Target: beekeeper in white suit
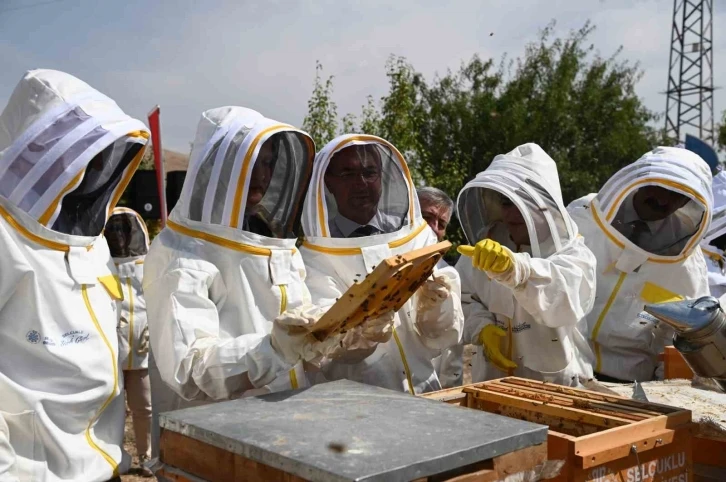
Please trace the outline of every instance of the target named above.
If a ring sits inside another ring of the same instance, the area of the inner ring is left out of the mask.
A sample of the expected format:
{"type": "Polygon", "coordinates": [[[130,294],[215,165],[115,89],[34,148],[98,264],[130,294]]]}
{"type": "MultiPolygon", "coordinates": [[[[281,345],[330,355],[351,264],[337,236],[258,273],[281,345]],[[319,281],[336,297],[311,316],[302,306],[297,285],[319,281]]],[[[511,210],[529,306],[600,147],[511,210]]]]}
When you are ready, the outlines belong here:
{"type": "Polygon", "coordinates": [[[588,360],[589,346],[576,325],[591,310],[595,295],[595,258],[584,242],[563,204],[556,164],[539,145],[523,144],[507,154],[497,156],[486,170],[480,173],[461,190],[457,202],[457,214],[470,245],[459,246],[461,257],[456,266],[462,278],[462,300],[465,316],[464,342],[478,345],[472,368],[472,381],[477,382],[512,375],[570,386],[582,385],[592,378],[592,368],[588,360]]]}
{"type": "Polygon", "coordinates": [[[597,260],[597,295],[594,307],[580,329],[586,333],[594,353],[593,366],[598,379],[604,381],[647,381],[653,379],[659,366],[658,356],[672,340],[673,330],[642,311],[645,304],[700,297],[709,294],[706,263],[699,244],[708,230],[712,213],[711,173],[707,164],[696,154],[681,148],[659,147],[614,174],[597,194],[592,194],[573,202],[568,209],[597,260]]]}
{"type": "MultiPolygon", "coordinates": [[[[303,326],[318,319],[309,315],[320,311],[310,305],[310,295],[305,285],[305,266],[296,245],[300,209],[312,170],[314,143],[307,134],[289,125],[277,122],[249,109],[231,106],[209,110],[202,114],[191,155],[189,168],[180,198],[169,218],[167,225],[155,239],[145,262],[144,286],[152,350],[150,371],[154,414],[198,404],[302,387],[307,383],[303,363],[322,356],[325,347],[345,348],[345,343],[333,338],[326,344],[316,342],[303,326]],[[279,319],[273,330],[273,320],[279,319]]],[[[158,454],[158,424],[154,422],[152,438],[154,457],[158,454]]]]}
{"type": "Polygon", "coordinates": [[[143,123],[124,114],[114,101],[69,74],[50,70],[29,71],[18,84],[0,118],[0,296],[0,470],[0,480],[58,481],[63,480],[106,481],[125,471],[129,461],[122,449],[125,415],[117,337],[118,311],[122,294],[106,240],[101,235],[107,219],[140,162],[149,135],[143,123]]]}
{"type": "Polygon", "coordinates": [[[124,296],[121,306],[119,325],[120,364],[123,371],[126,400],[132,416],[135,443],[142,475],[147,476],[153,475],[144,464],[149,460],[151,453],[151,422],[152,414],[150,382],[148,370],[149,337],[146,313],[146,304],[142,286],[143,281],[144,259],[149,249],[149,237],[145,223],[139,214],[131,209],[123,207],[118,207],[113,210],[104,230],[111,254],[117,269],[124,296]]]}
{"type": "MultiPolygon", "coordinates": [[[[417,195],[405,161],[396,148],[382,138],[366,135],[342,135],[331,141],[316,156],[312,179],[305,201],[302,223],[305,239],[301,249],[308,275],[306,282],[315,304],[324,307],[332,305],[356,280],[360,281],[385,259],[436,243],[436,237],[421,215],[417,195]]],[[[441,389],[432,361],[445,349],[459,342],[463,323],[460,301],[460,288],[458,275],[452,267],[435,270],[433,278],[426,282],[397,313],[389,313],[369,322],[376,335],[368,337],[380,344],[360,342],[357,350],[322,366],[316,380],[348,379],[414,394],[441,389]]]]}
{"type": "Polygon", "coordinates": [[[712,178],[712,190],[714,203],[712,221],[704,239],[701,243],[701,248],[706,258],[708,271],[709,287],[712,296],[719,298],[726,294],[726,171],[719,171],[717,175],[712,178]]]}

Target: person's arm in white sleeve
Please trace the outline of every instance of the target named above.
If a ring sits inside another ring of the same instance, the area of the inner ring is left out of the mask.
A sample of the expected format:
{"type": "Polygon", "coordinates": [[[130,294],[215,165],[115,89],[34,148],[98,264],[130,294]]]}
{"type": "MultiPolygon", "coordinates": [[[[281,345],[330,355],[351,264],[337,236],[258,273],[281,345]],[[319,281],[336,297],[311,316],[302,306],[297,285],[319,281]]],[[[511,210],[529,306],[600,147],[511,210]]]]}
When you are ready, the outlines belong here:
{"type": "Polygon", "coordinates": [[[457,344],[461,341],[464,323],[464,317],[461,304],[461,281],[456,269],[448,265],[444,262],[440,262],[430,279],[425,282],[417,291],[414,297],[416,331],[423,344],[428,348],[435,351],[434,356],[438,356],[440,351],[457,344]]]}
{"type": "Polygon", "coordinates": [[[526,253],[515,253],[516,260],[513,270],[505,275],[492,277],[501,283],[510,287],[517,302],[533,317],[536,322],[552,328],[574,326],[591,310],[595,300],[596,278],[596,260],[594,254],[586,246],[582,237],[578,236],[566,246],[548,258],[532,258],[526,253]]]}
{"type": "Polygon", "coordinates": [[[156,363],[162,378],[172,389],[185,399],[209,398],[219,400],[237,397],[249,389],[264,386],[292,368],[276,355],[270,344],[269,336],[261,333],[246,334],[233,338],[225,338],[220,335],[218,305],[222,305],[228,293],[223,281],[216,267],[210,263],[194,259],[176,259],[160,278],[147,282],[144,287],[146,299],[151,343],[156,363]],[[257,375],[251,379],[248,373],[249,365],[253,365],[257,375]]]}
{"type": "Polygon", "coordinates": [[[461,284],[461,301],[464,320],[464,325],[462,337],[462,343],[467,344],[480,344],[479,339],[479,335],[484,327],[488,325],[494,324],[495,319],[493,314],[489,311],[486,305],[479,297],[474,289],[475,283],[475,277],[485,275],[474,268],[472,264],[471,259],[462,255],[456,265],[456,269],[460,276],[461,284]]]}

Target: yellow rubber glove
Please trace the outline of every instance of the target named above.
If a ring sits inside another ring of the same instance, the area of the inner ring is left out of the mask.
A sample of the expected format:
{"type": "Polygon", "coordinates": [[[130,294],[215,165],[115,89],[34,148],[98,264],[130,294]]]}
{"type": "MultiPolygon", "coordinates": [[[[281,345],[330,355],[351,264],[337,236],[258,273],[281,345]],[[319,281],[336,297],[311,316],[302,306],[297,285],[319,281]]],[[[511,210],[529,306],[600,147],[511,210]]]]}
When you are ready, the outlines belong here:
{"type": "Polygon", "coordinates": [[[491,272],[497,274],[501,274],[510,271],[513,267],[513,256],[512,252],[505,248],[499,243],[490,239],[485,239],[478,242],[475,246],[463,245],[459,246],[457,250],[460,254],[472,258],[473,265],[480,270],[491,272]]]}
{"type": "Polygon", "coordinates": [[[493,324],[489,324],[482,329],[479,335],[479,343],[483,346],[486,356],[491,363],[501,370],[506,372],[512,369],[518,368],[518,365],[505,357],[501,352],[499,346],[500,342],[500,338],[506,336],[506,332],[501,328],[493,324]]]}

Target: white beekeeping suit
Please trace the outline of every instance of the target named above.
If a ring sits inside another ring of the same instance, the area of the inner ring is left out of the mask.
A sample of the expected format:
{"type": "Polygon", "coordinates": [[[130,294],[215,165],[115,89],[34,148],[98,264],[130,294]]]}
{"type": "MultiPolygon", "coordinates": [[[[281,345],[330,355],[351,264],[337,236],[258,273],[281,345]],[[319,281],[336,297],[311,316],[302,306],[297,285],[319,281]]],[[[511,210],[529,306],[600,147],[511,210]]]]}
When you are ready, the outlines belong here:
{"type": "Polygon", "coordinates": [[[712,180],[712,189],[714,204],[712,222],[701,244],[701,248],[705,255],[708,269],[709,288],[712,296],[719,298],[726,293],[726,257],[724,251],[726,247],[726,171],[720,171],[712,180]]]}
{"type": "Polygon", "coordinates": [[[146,314],[146,304],[142,285],[143,281],[144,259],[149,249],[149,237],[145,223],[139,214],[132,210],[124,207],[118,207],[113,210],[104,230],[111,254],[117,269],[124,296],[121,306],[119,328],[120,364],[124,374],[124,381],[127,403],[132,415],[135,443],[141,466],[150,458],[150,435],[152,412],[150,384],[148,372],[149,335],[146,314]]]}
{"type": "MultiPolygon", "coordinates": [[[[302,224],[306,239],[301,250],[308,274],[307,283],[315,305],[331,306],[356,280],[360,281],[384,259],[437,243],[436,236],[421,216],[417,195],[405,161],[396,148],[383,139],[368,135],[342,135],[328,143],[316,156],[311,183],[304,204],[302,224]],[[362,222],[353,221],[347,210],[370,211],[370,218],[362,222]],[[335,162],[344,151],[349,164],[338,166],[335,162]]],[[[436,270],[434,279],[428,282],[395,314],[393,335],[387,342],[376,345],[371,351],[323,364],[315,381],[347,379],[416,394],[441,389],[432,361],[442,350],[459,342],[463,323],[460,302],[460,287],[458,275],[453,268],[447,266],[436,270]]]]}
{"type": "Polygon", "coordinates": [[[120,362],[122,370],[135,370],[148,368],[148,349],[144,350],[148,331],[145,299],[143,292],[144,261],[149,249],[149,236],[144,222],[138,213],[130,209],[122,207],[116,207],[113,211],[105,230],[105,234],[118,274],[124,296],[121,306],[119,334],[121,338],[120,362]],[[131,229],[128,233],[119,234],[111,233],[110,229],[120,227],[121,221],[131,229]]]}
{"type": "Polygon", "coordinates": [[[556,163],[536,144],[525,144],[504,155],[497,156],[486,170],[480,173],[461,190],[457,202],[457,214],[470,245],[501,245],[504,259],[511,259],[508,272],[497,273],[484,270],[477,262],[477,257],[462,256],[456,266],[462,281],[462,300],[465,316],[464,342],[479,345],[473,360],[472,381],[476,382],[512,375],[577,387],[592,377],[587,341],[577,328],[577,324],[591,309],[595,296],[595,258],[584,242],[563,204],[556,163]]]}
{"type": "Polygon", "coordinates": [[[105,481],[125,471],[129,461],[122,450],[125,414],[117,340],[118,304],[122,295],[106,240],[101,236],[104,225],[141,160],[149,134],[142,123],[125,115],[114,101],[69,74],[50,70],[29,71],[17,86],[0,118],[0,365],[0,480],[58,481],[63,480],[105,481]]]}
{"type": "Polygon", "coordinates": [[[673,331],[642,311],[645,304],[700,297],[709,294],[706,264],[699,244],[709,227],[712,209],[711,174],[709,167],[698,155],[680,148],[659,147],[614,174],[597,194],[592,194],[573,202],[568,209],[597,260],[597,295],[594,307],[581,326],[581,332],[586,333],[594,353],[593,366],[597,378],[604,380],[645,381],[654,379],[659,364],[658,356],[672,339],[673,331]],[[665,217],[654,220],[661,211],[665,217]],[[648,216],[638,214],[639,209],[648,216]]]}
{"type": "Polygon", "coordinates": [[[268,391],[296,388],[306,382],[301,364],[294,368],[279,358],[272,348],[269,337],[274,319],[283,312],[301,306],[310,297],[304,284],[305,268],[296,244],[295,226],[299,221],[299,211],[312,168],[314,144],[307,134],[291,126],[268,119],[256,111],[239,107],[221,107],[204,112],[199,123],[181,196],[169,218],[168,224],[154,240],[145,262],[144,286],[152,349],[151,376],[154,414],[200,403],[236,398],[256,388],[268,391]]]}

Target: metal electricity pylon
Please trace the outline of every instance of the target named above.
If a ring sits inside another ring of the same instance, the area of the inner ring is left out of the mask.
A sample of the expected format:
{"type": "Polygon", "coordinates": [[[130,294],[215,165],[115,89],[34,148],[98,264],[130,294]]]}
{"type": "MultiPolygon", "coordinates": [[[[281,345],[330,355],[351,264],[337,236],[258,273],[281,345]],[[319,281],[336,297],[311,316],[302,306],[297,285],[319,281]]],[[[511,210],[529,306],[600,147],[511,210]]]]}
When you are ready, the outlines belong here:
{"type": "Polygon", "coordinates": [[[674,142],[682,141],[687,133],[691,133],[709,144],[714,145],[713,92],[713,0],[674,0],[670,56],[666,108],[666,135],[674,142]]]}

